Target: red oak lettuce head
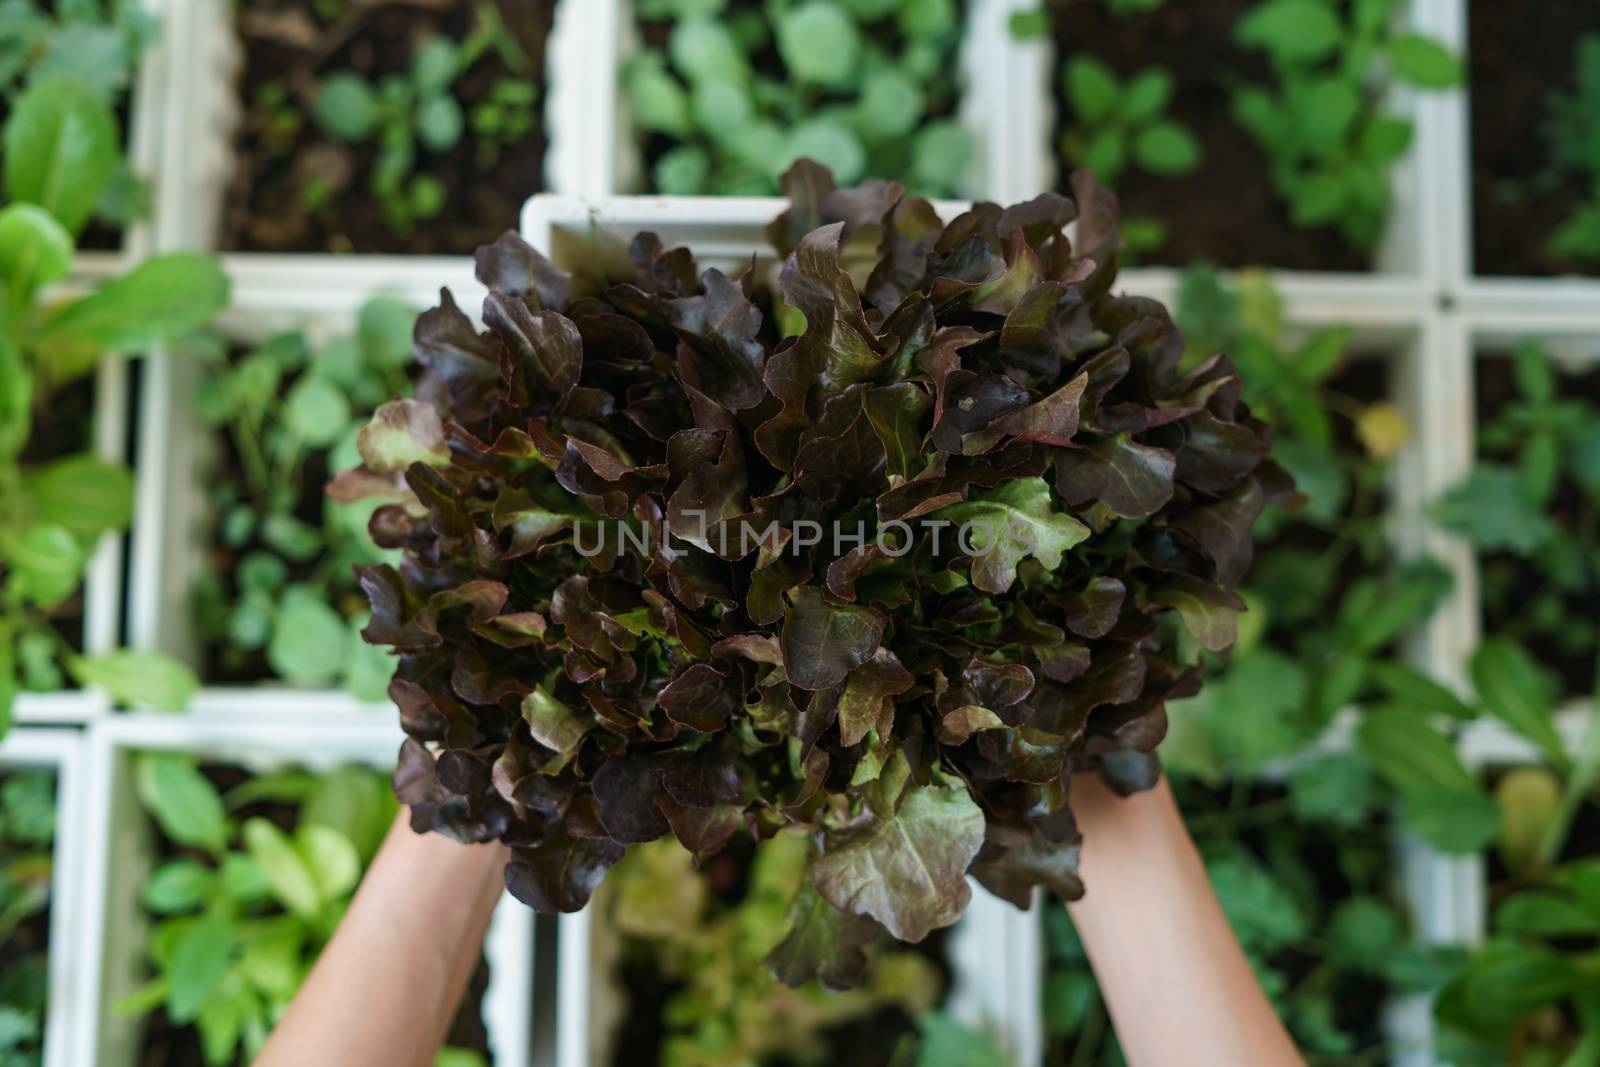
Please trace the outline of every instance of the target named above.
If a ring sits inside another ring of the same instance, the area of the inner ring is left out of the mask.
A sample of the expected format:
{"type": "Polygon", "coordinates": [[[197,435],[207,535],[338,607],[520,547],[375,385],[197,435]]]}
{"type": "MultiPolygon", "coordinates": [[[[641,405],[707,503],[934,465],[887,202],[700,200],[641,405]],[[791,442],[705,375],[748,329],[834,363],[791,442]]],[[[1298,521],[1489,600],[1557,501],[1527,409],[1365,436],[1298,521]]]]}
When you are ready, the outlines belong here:
{"type": "Polygon", "coordinates": [[[856,981],[880,926],[909,941],[956,921],[969,898],[967,875],[1023,907],[1040,884],[1069,899],[1081,893],[1070,785],[1075,772],[1098,772],[1125,793],[1153,784],[1167,700],[1197,691],[1196,649],[1228,647],[1256,516],[1291,486],[1268,456],[1269,429],[1249,414],[1226,356],[1185,362],[1183,341],[1160,303],[1112,293],[1119,240],[1114,199],[1090,182],[1006,208],[983,203],[947,222],[892,183],[839,190],[821,167],[801,162],[785,180],[793,204],[768,230],[783,264],[772,286],[752,267],[731,277],[643,233],[620,258],[597,250],[589,273],[565,274],[512,234],[478,252],[478,276],[489,288],[480,333],[448,296],[417,323],[414,348],[423,369],[416,400],[386,405],[361,435],[366,467],[335,482],[335,495],[384,497],[371,532],[402,560],[361,573],[374,613],[366,637],[400,656],[392,692],[408,735],[395,784],[418,829],[510,844],[509,889],[539,911],[578,910],[629,845],[671,834],[701,857],[742,833],[765,837],[795,823],[814,830],[812,877],[791,910],[795,927],[771,958],[784,980],[856,981]]]}

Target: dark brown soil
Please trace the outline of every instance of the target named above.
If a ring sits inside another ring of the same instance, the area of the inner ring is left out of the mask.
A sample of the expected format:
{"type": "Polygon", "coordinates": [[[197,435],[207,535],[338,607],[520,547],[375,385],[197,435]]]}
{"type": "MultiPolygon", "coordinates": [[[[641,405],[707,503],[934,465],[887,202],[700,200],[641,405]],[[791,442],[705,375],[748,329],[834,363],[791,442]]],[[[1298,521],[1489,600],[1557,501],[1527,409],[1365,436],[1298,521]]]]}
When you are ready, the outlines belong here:
{"type": "MultiPolygon", "coordinates": [[[[1557,672],[1565,698],[1585,697],[1593,693],[1596,676],[1595,626],[1600,626],[1600,566],[1592,561],[1586,588],[1559,592],[1551,587],[1544,571],[1511,553],[1485,552],[1479,554],[1484,632],[1521,641],[1541,664],[1557,672]]],[[[1579,538],[1592,554],[1600,541],[1600,508],[1569,480],[1560,483],[1546,513],[1556,525],[1579,538]]],[[[1481,356],[1477,363],[1476,418],[1479,426],[1491,419],[1505,404],[1515,402],[1520,395],[1514,381],[1512,358],[1504,353],[1481,356]]],[[[1581,374],[1562,374],[1558,377],[1560,397],[1585,400],[1600,409],[1600,369],[1581,374]]],[[[1515,464],[1516,457],[1480,448],[1480,459],[1515,464]]]]}
{"type": "MultiPolygon", "coordinates": [[[[1226,73],[1248,82],[1268,85],[1269,67],[1260,52],[1242,50],[1233,41],[1234,25],[1257,0],[1211,0],[1205,4],[1169,2],[1154,11],[1121,18],[1097,0],[1049,0],[1058,58],[1080,51],[1091,53],[1124,77],[1150,66],[1165,66],[1174,77],[1174,93],[1167,115],[1185,125],[1203,145],[1203,162],[1191,175],[1161,178],[1130,167],[1122,172],[1116,188],[1125,217],[1155,219],[1165,225],[1165,243],[1140,257],[1142,263],[1182,266],[1205,261],[1227,267],[1268,266],[1290,269],[1358,271],[1370,268],[1369,256],[1349,248],[1334,228],[1301,229],[1293,225],[1272,186],[1268,160],[1250,136],[1233,120],[1226,73]]],[[[1058,118],[1057,138],[1071,117],[1058,67],[1051,77],[1058,118]]],[[[1062,160],[1060,184],[1065,189],[1071,165],[1062,160]]]]}
{"type": "MultiPolygon", "coordinates": [[[[175,1025],[160,1007],[143,1018],[143,1035],[137,1062],[138,1067],[207,1067],[196,1027],[175,1025]]],[[[482,1000],[487,990],[489,975],[487,960],[480,960],[446,1039],[446,1045],[478,1052],[492,1067],[493,1058],[489,1053],[487,1031],[482,1016],[482,1000]]],[[[298,812],[294,805],[280,802],[258,802],[242,806],[236,814],[239,818],[264,817],[286,832],[293,832],[298,812]]],[[[201,768],[207,777],[224,796],[231,789],[250,780],[252,775],[235,766],[209,765],[201,768]]],[[[187,858],[210,862],[206,854],[180,847],[158,836],[160,861],[187,858]]],[[[233,1067],[245,1067],[246,1061],[237,1057],[232,1061],[233,1067]]]]}
{"type": "Polygon", "coordinates": [[[442,155],[419,149],[417,172],[435,176],[447,190],[441,215],[418,223],[412,233],[393,232],[368,184],[377,152],[371,143],[346,147],[322,135],[311,114],[322,79],[339,71],[353,71],[373,80],[407,69],[417,43],[442,34],[460,41],[475,25],[475,5],[437,0],[385,0],[339,7],[343,13],[330,25],[320,24],[312,0],[249,0],[239,6],[238,26],[246,48],[246,64],[238,89],[245,112],[236,141],[236,172],[225,203],[223,249],[242,251],[467,254],[517,226],[522,201],[543,187],[545,137],[542,125],[545,40],[551,24],[553,0],[498,0],[507,25],[528,55],[529,72],[515,74],[541,84],[536,108],[542,120],[522,143],[503,149],[493,161],[482,166],[469,119],[474,105],[485,99],[496,81],[514,74],[494,52],[486,52],[454,85],[454,92],[469,122],[457,146],[442,155]],[[273,130],[273,113],[259,104],[263,88],[274,82],[285,86],[301,119],[299,128],[287,134],[273,130]],[[328,180],[336,189],[325,209],[311,216],[302,208],[301,191],[312,177],[328,180]]]}
{"type": "Polygon", "coordinates": [[[1479,275],[1549,275],[1584,271],[1579,264],[1551,254],[1546,247],[1550,234],[1569,217],[1587,192],[1582,182],[1564,179],[1550,189],[1534,182],[1552,158],[1544,131],[1550,93],[1573,87],[1575,43],[1585,34],[1600,31],[1600,5],[1543,0],[1535,4],[1469,3],[1469,90],[1471,94],[1472,188],[1474,219],[1474,268],[1479,275]]]}

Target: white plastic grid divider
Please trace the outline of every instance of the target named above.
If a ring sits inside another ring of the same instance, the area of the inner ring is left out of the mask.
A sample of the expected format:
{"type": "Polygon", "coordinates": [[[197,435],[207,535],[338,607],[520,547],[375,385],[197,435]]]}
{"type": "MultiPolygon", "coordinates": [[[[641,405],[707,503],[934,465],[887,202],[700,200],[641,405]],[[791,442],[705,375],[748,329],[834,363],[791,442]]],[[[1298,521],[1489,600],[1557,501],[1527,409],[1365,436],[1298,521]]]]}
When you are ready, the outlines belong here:
{"type": "Polygon", "coordinates": [[[23,769],[49,770],[55,776],[56,812],[48,935],[48,998],[44,1023],[42,1067],[77,1067],[75,1021],[80,1002],[87,994],[75,968],[81,931],[77,921],[82,885],[82,866],[86,850],[84,839],[84,778],[82,770],[83,735],[77,731],[16,728],[0,740],[0,773],[23,769]]]}
{"type": "MultiPolygon", "coordinates": [[[[185,716],[134,714],[100,720],[89,727],[86,759],[88,856],[83,879],[83,898],[77,914],[80,937],[77,976],[85,995],[76,998],[76,1063],[85,1067],[120,1067],[137,1062],[141,1019],[117,1014],[114,1004],[140,984],[147,922],[138,903],[139,891],[155,860],[151,829],[135,792],[132,760],[139,751],[181,752],[258,771],[290,765],[326,769],[349,763],[392,768],[403,735],[393,718],[331,716],[297,708],[282,708],[268,719],[249,722],[217,699],[185,716]]],[[[507,894],[495,912],[485,947],[491,977],[482,1008],[492,1053],[498,1067],[527,1067],[532,1057],[533,915],[507,894]]]]}

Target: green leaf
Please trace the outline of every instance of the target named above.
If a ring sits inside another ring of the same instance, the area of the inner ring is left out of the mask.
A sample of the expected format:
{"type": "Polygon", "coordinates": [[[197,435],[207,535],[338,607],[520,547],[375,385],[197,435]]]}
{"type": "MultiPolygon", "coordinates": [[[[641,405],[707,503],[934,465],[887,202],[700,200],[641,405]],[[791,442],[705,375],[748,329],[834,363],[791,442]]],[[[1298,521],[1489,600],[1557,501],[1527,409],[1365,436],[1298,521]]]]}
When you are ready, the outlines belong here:
{"type": "Polygon", "coordinates": [[[396,802],[389,784],[383,777],[367,769],[350,767],[333,771],[319,777],[301,810],[301,824],[322,826],[338,833],[354,845],[364,864],[375,855],[393,820],[396,802]]]}
{"type": "Polygon", "coordinates": [[[181,1024],[194,1021],[220,984],[227,969],[233,946],[233,924],[226,914],[213,913],[195,921],[187,927],[175,946],[171,962],[165,973],[169,986],[166,1008],[173,1022],[181,1024]]]}
{"type": "Polygon", "coordinates": [[[916,1067],[1012,1067],[1014,1060],[985,1033],[959,1021],[945,1011],[933,1011],[918,1015],[916,1020],[919,1039],[916,1067]]]}
{"type": "Polygon", "coordinates": [[[1402,156],[1410,146],[1413,135],[1413,124],[1408,120],[1379,116],[1372,119],[1361,132],[1358,150],[1362,159],[1370,163],[1385,164],[1402,156]]]}
{"type": "Polygon", "coordinates": [[[581,741],[593,724],[553,696],[542,686],[538,686],[522,701],[522,715],[529,725],[534,741],[555,752],[569,756],[575,753],[581,741]]]}
{"type": "Polygon", "coordinates": [[[867,137],[879,140],[887,140],[907,135],[915,129],[924,112],[924,94],[918,83],[901,71],[890,68],[870,72],[864,80],[856,107],[856,121],[867,137]]]}
{"type": "Polygon", "coordinates": [[[88,84],[73,77],[59,76],[36,81],[16,101],[4,131],[4,177],[10,200],[38,205],[51,215],[70,233],[77,233],[89,218],[115,170],[120,153],[115,121],[107,102],[88,84]]]}
{"type": "Polygon", "coordinates": [[[131,707],[175,711],[185,709],[198,686],[198,680],[191,669],[174,658],[160,653],[122,650],[93,656],[74,658],[69,665],[81,684],[98,686],[120,703],[131,707]]]}
{"type": "Polygon", "coordinates": [[[358,338],[362,359],[369,366],[386,370],[406,367],[412,359],[412,341],[417,312],[406,303],[390,297],[375,297],[363,303],[358,316],[358,338]]]}
{"type": "Polygon", "coordinates": [[[1320,156],[1332,155],[1343,144],[1361,109],[1362,101],[1358,85],[1340,77],[1315,78],[1305,84],[1296,100],[1296,114],[1300,119],[1299,134],[1308,150],[1320,156]]]}
{"type": "Polygon", "coordinates": [[[37,518],[41,521],[66,528],[83,546],[90,547],[104,532],[124,530],[130,522],[133,505],[133,477],[125,466],[87,454],[62,459],[28,474],[25,485],[28,499],[37,518]]]}
{"type": "Polygon", "coordinates": [[[181,252],[150,258],[130,273],[81,300],[69,305],[45,324],[37,345],[43,350],[54,344],[91,343],[111,352],[135,352],[157,346],[206,323],[228,303],[229,283],[214,257],[205,254],[181,252]]]}
{"type": "Polygon", "coordinates": [[[338,676],[346,658],[348,636],[343,618],[312,588],[294,587],[287,591],[279,608],[267,654],[269,664],[277,675],[294,684],[312,686],[331,684],[338,676]]]}
{"type": "Polygon", "coordinates": [[[823,853],[813,868],[816,888],[834,907],[852,914],[870,915],[901,940],[919,942],[932,930],[956,922],[971,896],[965,875],[984,840],[984,815],[963,784],[908,787],[895,813],[881,813],[862,827],[828,833],[823,853]]]}
{"type": "Polygon", "coordinates": [[[1422,838],[1441,851],[1449,854],[1468,855],[1478,853],[1496,837],[1503,814],[1498,803],[1480,790],[1469,792],[1435,792],[1405,795],[1403,806],[1403,824],[1407,832],[1422,838]]]}
{"type": "Polygon", "coordinates": [[[265,876],[274,896],[290,913],[311,921],[318,920],[323,898],[316,878],[293,841],[273,824],[262,818],[252,818],[246,821],[242,829],[242,838],[250,856],[258,865],[265,876]]]}
{"type": "Polygon", "coordinates": [[[691,19],[677,23],[672,30],[669,49],[674,66],[692,82],[716,79],[741,79],[749,75],[744,54],[723,24],[711,19],[691,19]]]}
{"type": "Polygon", "coordinates": [[[1404,938],[1399,918],[1392,907],[1377,898],[1369,896],[1354,896],[1339,903],[1329,923],[1327,935],[1331,959],[1354,970],[1371,972],[1376,969],[1402,945],[1404,938]]]}
{"type": "Polygon", "coordinates": [[[1332,5],[1322,0],[1268,0],[1249,11],[1237,24],[1235,36],[1242,45],[1263,49],[1280,65],[1313,63],[1330,55],[1343,40],[1343,29],[1332,5]]]}
{"type": "Polygon", "coordinates": [[[358,74],[348,71],[342,71],[331,76],[324,82],[313,107],[313,117],[325,133],[337,140],[353,143],[365,140],[376,132],[381,113],[381,103],[377,94],[365,79],[358,74]]]}
{"type": "Polygon", "coordinates": [[[201,863],[191,860],[172,860],[156,869],[146,882],[142,897],[145,908],[159,915],[170,915],[198,908],[209,900],[216,888],[217,878],[213,870],[201,863]]]}
{"type": "Polygon", "coordinates": [[[460,140],[465,125],[465,121],[460,105],[453,96],[442,94],[427,98],[422,102],[416,117],[417,137],[425,147],[434,152],[446,152],[460,140]]]}
{"type": "Polygon", "coordinates": [[[137,789],[142,803],[167,837],[176,844],[204,849],[218,855],[227,850],[227,822],[221,799],[212,785],[191,760],[181,756],[161,753],[145,753],[138,758],[136,769],[137,789]]]}
{"type": "Polygon", "coordinates": [[[1498,931],[1553,937],[1570,937],[1593,936],[1600,928],[1600,922],[1565,895],[1551,890],[1533,889],[1519,892],[1503,901],[1495,912],[1494,925],[1498,931]]]}
{"type": "Polygon", "coordinates": [[[68,597],[78,587],[87,559],[85,551],[69,530],[62,526],[48,523],[34,523],[17,532],[0,525],[0,557],[9,569],[8,582],[23,599],[46,608],[54,607],[68,597]]]}
{"type": "Polygon", "coordinates": [[[310,448],[329,448],[343,436],[352,417],[351,405],[343,391],[331,382],[316,376],[303,376],[291,389],[286,397],[283,416],[287,428],[310,448]]]}
{"type": "Polygon", "coordinates": [[[1508,1022],[1557,1002],[1570,993],[1579,979],[1573,964],[1567,957],[1548,949],[1498,941],[1488,946],[1477,955],[1463,982],[1463,995],[1467,1009],[1484,1020],[1508,1022]]]}
{"type": "Polygon", "coordinates": [[[797,124],[789,138],[788,152],[795,159],[811,159],[828,168],[840,182],[849,183],[859,181],[865,173],[867,162],[866,152],[854,131],[845,123],[830,117],[822,117],[797,124]]]}
{"type": "Polygon", "coordinates": [[[1415,669],[1396,662],[1378,661],[1370,664],[1369,671],[1395,703],[1414,710],[1432,713],[1441,713],[1465,720],[1476,718],[1476,712],[1449,689],[1415,669]]]}
{"type": "Polygon", "coordinates": [[[1201,147],[1187,129],[1175,122],[1160,122],[1142,131],[1135,140],[1135,158],[1143,169],[1152,173],[1165,176],[1183,175],[1192,171],[1200,164],[1201,147]]]}
{"type": "Polygon", "coordinates": [[[972,152],[971,138],[967,130],[954,120],[942,120],[924,124],[916,134],[912,148],[912,174],[918,184],[929,190],[948,191],[962,187],[972,152]]]}
{"type": "Polygon", "coordinates": [[[1415,33],[1398,36],[1389,43],[1389,55],[1396,74],[1403,79],[1423,88],[1441,89],[1455,87],[1465,81],[1463,64],[1440,43],[1415,33]]]}
{"type": "Polygon", "coordinates": [[[1367,712],[1357,730],[1358,747],[1380,776],[1406,795],[1433,793],[1465,794],[1481,791],[1478,782],[1465,768],[1451,740],[1434,728],[1424,713],[1400,708],[1382,708],[1367,712]]]}
{"type": "Polygon", "coordinates": [[[1086,54],[1073,56],[1067,61],[1064,74],[1068,99],[1079,121],[1091,125],[1106,121],[1116,109],[1121,95],[1121,88],[1112,70],[1100,60],[1086,54]]]}
{"type": "Polygon", "coordinates": [[[1165,68],[1147,68],[1134,76],[1128,83],[1120,105],[1122,119],[1129,123],[1138,123],[1153,119],[1165,110],[1171,98],[1174,78],[1165,68]]]}
{"type": "Polygon", "coordinates": [[[1504,549],[1529,556],[1548,543],[1554,531],[1550,518],[1530,501],[1523,487],[1521,475],[1516,469],[1498,464],[1479,463],[1463,482],[1447,492],[1432,508],[1433,517],[1442,526],[1469,539],[1478,548],[1489,550],[1504,549]]]}
{"type": "Polygon", "coordinates": [[[1547,681],[1537,665],[1521,647],[1505,639],[1492,638],[1483,642],[1473,654],[1470,665],[1470,674],[1480,700],[1491,714],[1542,750],[1555,766],[1565,769],[1570,766],[1570,759],[1554,723],[1555,710],[1547,681]]]}
{"type": "Polygon", "coordinates": [[[336,901],[348,895],[360,880],[362,872],[361,858],[352,842],[342,834],[323,825],[309,824],[300,827],[296,835],[298,847],[311,873],[322,901],[336,901]]]}
{"type": "Polygon", "coordinates": [[[411,65],[412,79],[419,93],[430,95],[446,92],[452,82],[460,72],[461,62],[457,44],[448,37],[436,36],[424,43],[412,56],[411,65]]]}
{"type": "Polygon", "coordinates": [[[861,56],[861,38],[853,19],[832,0],[810,0],[777,16],[776,34],[779,51],[790,75],[799,83],[841,88],[850,85],[855,79],[861,56]]]}
{"type": "Polygon", "coordinates": [[[14,305],[24,307],[37,290],[65,278],[70,270],[74,249],[73,236],[51,215],[42,208],[30,203],[14,203],[0,210],[0,277],[14,305]]]}
{"type": "Polygon", "coordinates": [[[659,57],[651,53],[644,53],[629,64],[623,71],[623,86],[628,98],[633,121],[642,130],[658,132],[677,137],[686,136],[692,128],[689,98],[682,85],[663,66],[659,57]]]}
{"type": "Polygon", "coordinates": [[[935,517],[948,520],[957,528],[961,551],[971,550],[973,585],[989,593],[1003,593],[1015,583],[1018,563],[1031,556],[1051,572],[1060,567],[1064,553],[1090,536],[1087,527],[1069,515],[1051,510],[1051,487],[1040,477],[1016,479],[935,513],[935,517]]]}

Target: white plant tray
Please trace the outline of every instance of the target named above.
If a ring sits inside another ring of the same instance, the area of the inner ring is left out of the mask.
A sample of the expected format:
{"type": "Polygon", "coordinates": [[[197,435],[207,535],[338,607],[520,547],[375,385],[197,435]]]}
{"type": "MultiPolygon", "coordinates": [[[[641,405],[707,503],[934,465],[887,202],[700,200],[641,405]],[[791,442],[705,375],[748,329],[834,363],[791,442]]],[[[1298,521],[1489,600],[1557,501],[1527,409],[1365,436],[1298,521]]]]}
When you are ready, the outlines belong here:
{"type": "MultiPolygon", "coordinates": [[[[135,713],[93,723],[87,735],[86,862],[77,930],[80,937],[77,973],[81,991],[72,1028],[79,1042],[74,1063],[80,1067],[132,1067],[140,1047],[140,1019],[118,1015],[113,1005],[140,985],[144,974],[143,949],[148,922],[138,901],[141,888],[155,861],[152,829],[135,792],[131,760],[141,751],[182,752],[259,771],[289,765],[329,768],[346,763],[392,768],[402,737],[396,722],[286,710],[257,724],[237,716],[197,711],[185,717],[135,713]]],[[[534,944],[532,913],[507,895],[496,910],[485,948],[492,975],[482,1008],[496,1067],[526,1067],[531,1062],[534,944]]]]}
{"type": "Polygon", "coordinates": [[[0,741],[0,770],[43,769],[54,773],[56,794],[56,834],[54,843],[49,927],[48,1004],[45,1020],[42,1067],[73,1067],[78,1062],[74,1021],[87,990],[76,967],[82,927],[75,921],[79,912],[85,849],[85,783],[82,771],[83,736],[75,731],[17,728],[0,741]]]}

